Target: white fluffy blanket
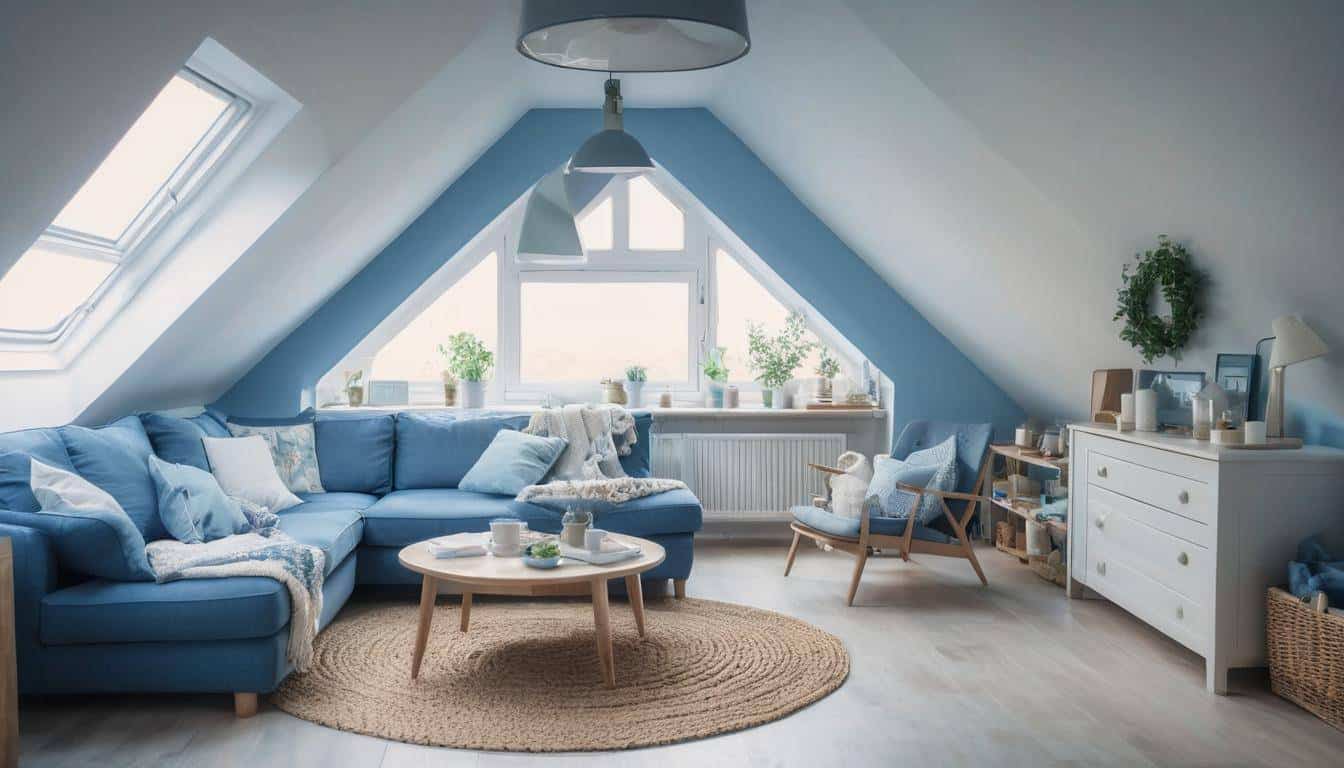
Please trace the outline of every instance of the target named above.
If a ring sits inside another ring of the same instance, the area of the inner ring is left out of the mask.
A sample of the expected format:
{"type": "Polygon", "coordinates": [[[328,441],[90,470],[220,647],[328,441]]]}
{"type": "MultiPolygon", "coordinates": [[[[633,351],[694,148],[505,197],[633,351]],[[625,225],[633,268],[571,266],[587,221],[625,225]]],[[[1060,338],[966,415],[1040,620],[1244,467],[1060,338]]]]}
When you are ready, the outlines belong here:
{"type": "Polygon", "coordinates": [[[653,478],[628,477],[574,481],[558,481],[546,484],[526,486],[515,499],[521,502],[554,500],[558,501],[580,499],[618,504],[634,499],[672,490],[688,488],[683,482],[678,480],[653,478]]]}
{"type": "Polygon", "coordinates": [[[571,404],[558,409],[548,408],[534,413],[523,431],[528,434],[567,439],[566,447],[545,479],[547,482],[564,481],[598,480],[606,478],[624,478],[625,474],[618,457],[629,454],[637,439],[634,417],[624,407],[609,404],[599,405],[571,404]]]}
{"type": "Polygon", "coordinates": [[[150,542],[146,548],[147,559],[159,583],[188,579],[257,576],[275,579],[287,587],[291,600],[291,617],[287,656],[297,671],[305,671],[312,661],[313,643],[322,611],[325,556],[321,549],[300,543],[282,532],[276,531],[268,537],[254,533],[235,535],[200,544],[187,544],[171,539],[150,542]]]}

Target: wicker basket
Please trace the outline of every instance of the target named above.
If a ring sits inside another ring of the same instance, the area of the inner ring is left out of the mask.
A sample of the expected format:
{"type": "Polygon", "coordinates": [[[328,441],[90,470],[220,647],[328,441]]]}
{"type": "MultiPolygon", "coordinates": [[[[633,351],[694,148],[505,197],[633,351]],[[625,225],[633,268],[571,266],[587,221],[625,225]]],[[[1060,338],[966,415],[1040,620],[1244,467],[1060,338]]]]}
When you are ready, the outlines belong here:
{"type": "Polygon", "coordinates": [[[1015,544],[1015,525],[1010,521],[998,521],[995,526],[994,532],[996,544],[1006,548],[1013,548],[1015,544]]]}
{"type": "Polygon", "coordinates": [[[1268,589],[1266,631],[1272,690],[1278,695],[1297,704],[1338,729],[1344,730],[1344,616],[1318,612],[1283,590],[1272,588],[1268,589]]]}

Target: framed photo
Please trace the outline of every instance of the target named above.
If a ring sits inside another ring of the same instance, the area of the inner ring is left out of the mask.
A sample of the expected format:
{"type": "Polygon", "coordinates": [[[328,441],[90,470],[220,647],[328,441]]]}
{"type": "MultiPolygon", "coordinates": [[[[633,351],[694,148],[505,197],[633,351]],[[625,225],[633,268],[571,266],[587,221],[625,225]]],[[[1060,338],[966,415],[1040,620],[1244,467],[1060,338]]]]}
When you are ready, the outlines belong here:
{"type": "Polygon", "coordinates": [[[1250,416],[1250,406],[1254,393],[1256,381],[1257,355],[1251,354],[1219,353],[1216,359],[1215,380],[1228,395],[1228,406],[1238,417],[1240,423],[1244,423],[1250,416]]]}
{"type": "Polygon", "coordinates": [[[1203,372],[1195,372],[1140,370],[1137,377],[1137,389],[1152,388],[1157,394],[1157,417],[1159,426],[1193,427],[1192,409],[1192,398],[1204,388],[1207,375],[1203,372]]]}

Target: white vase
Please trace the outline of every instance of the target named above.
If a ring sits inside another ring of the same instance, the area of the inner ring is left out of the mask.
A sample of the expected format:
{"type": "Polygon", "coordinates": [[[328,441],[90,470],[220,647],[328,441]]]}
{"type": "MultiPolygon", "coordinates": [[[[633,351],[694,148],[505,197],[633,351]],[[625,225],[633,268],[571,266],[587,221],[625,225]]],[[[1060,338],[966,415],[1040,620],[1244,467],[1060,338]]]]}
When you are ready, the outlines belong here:
{"type": "Polygon", "coordinates": [[[772,409],[779,410],[787,409],[789,407],[787,403],[787,387],[779,387],[777,388],[771,388],[772,396],[772,409]]]}
{"type": "Polygon", "coordinates": [[[461,407],[468,409],[479,409],[485,407],[485,397],[486,383],[482,381],[474,381],[460,380],[458,390],[461,407]]]}
{"type": "Polygon", "coordinates": [[[627,405],[631,408],[637,408],[642,407],[642,390],[645,382],[641,381],[634,381],[626,380],[625,387],[628,401],[627,405]]]}

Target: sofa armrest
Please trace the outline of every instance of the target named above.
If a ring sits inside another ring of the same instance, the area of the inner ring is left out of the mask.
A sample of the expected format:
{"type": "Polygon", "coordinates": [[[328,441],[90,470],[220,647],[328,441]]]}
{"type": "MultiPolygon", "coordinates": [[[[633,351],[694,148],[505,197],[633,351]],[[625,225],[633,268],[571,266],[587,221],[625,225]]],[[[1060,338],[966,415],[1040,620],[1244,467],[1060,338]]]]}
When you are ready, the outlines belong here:
{"type": "Polygon", "coordinates": [[[44,532],[16,523],[24,516],[0,509],[0,537],[10,537],[13,554],[13,571],[15,618],[15,639],[20,653],[19,668],[24,669],[23,657],[26,651],[37,650],[41,602],[46,595],[55,589],[57,582],[57,563],[50,539],[44,532]]]}

